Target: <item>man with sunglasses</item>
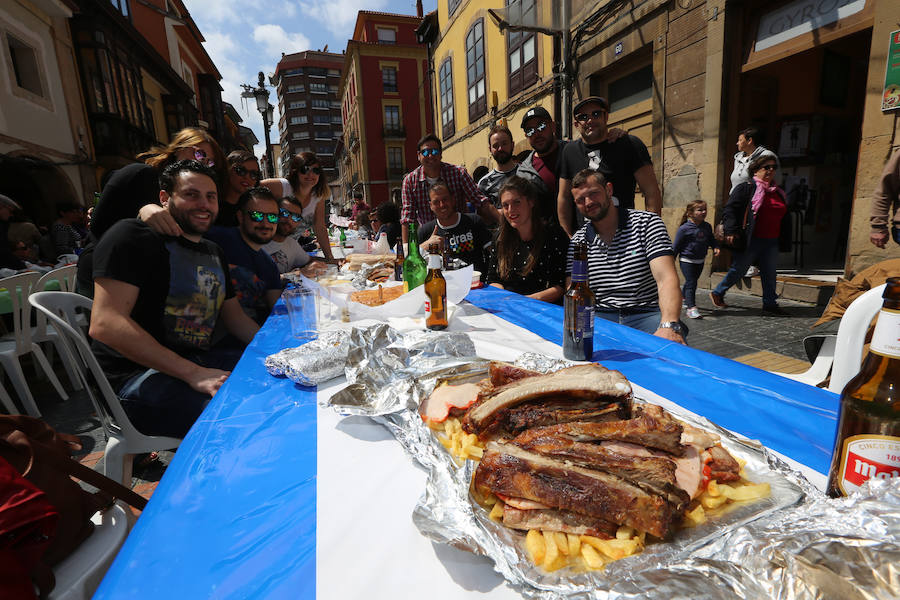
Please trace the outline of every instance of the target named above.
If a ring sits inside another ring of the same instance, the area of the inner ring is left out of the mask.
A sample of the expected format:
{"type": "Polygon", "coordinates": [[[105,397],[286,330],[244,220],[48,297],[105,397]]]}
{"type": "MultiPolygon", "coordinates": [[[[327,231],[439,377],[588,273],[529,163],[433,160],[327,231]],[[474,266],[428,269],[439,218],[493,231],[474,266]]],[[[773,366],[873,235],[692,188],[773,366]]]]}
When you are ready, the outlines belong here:
{"type": "Polygon", "coordinates": [[[259,328],[244,312],[234,295],[222,249],[202,237],[213,224],[218,210],[218,194],[213,172],[195,160],[185,160],[167,166],[160,177],[159,202],[181,229],[183,235],[172,237],[156,232],[139,219],[123,219],[111,227],[97,245],[93,263],[94,297],[90,328],[94,352],[134,426],[144,434],[183,437],[239,359],[243,345],[250,341],[259,328]],[[235,346],[214,345],[213,333],[220,325],[240,342],[235,346]]]}
{"type": "Polygon", "coordinates": [[[641,140],[631,135],[625,135],[613,140],[608,129],[609,106],[603,97],[591,96],[578,102],[573,109],[576,126],[582,137],[568,144],[561,154],[559,175],[558,212],[560,224],[571,237],[579,221],[571,190],[571,181],[577,173],[587,168],[607,173],[615,193],[615,201],[622,210],[633,209],[635,182],[639,186],[645,198],[646,210],[661,215],[662,197],[648,150],[641,140]]]}
{"type": "Polygon", "coordinates": [[[520,163],[520,169],[536,173],[542,180],[552,199],[552,208],[550,215],[553,221],[558,220],[556,202],[558,195],[558,181],[559,157],[563,149],[568,142],[557,138],[555,124],[549,112],[543,106],[537,106],[528,110],[523,117],[521,127],[533,151],[520,163]]]}
{"type": "Polygon", "coordinates": [[[458,212],[466,212],[466,202],[469,201],[478,210],[480,215],[491,223],[499,221],[499,213],[479,189],[464,168],[441,161],[442,149],[440,138],[433,134],[428,134],[419,140],[417,149],[420,165],[404,177],[401,188],[401,209],[402,239],[404,243],[408,243],[408,229],[405,225],[415,220],[420,226],[436,218],[430,207],[429,189],[431,185],[439,179],[443,180],[458,204],[457,208],[458,212]]]}
{"type": "Polygon", "coordinates": [[[294,205],[287,199],[282,199],[279,204],[279,215],[278,224],[272,240],[263,246],[262,250],[267,253],[275,264],[280,274],[286,273],[298,269],[306,276],[313,277],[325,271],[326,265],[323,259],[315,259],[308,254],[293,235],[303,221],[302,214],[293,210],[294,205]]]}
{"type": "MultiPolygon", "coordinates": [[[[478,187],[491,201],[499,211],[500,204],[498,193],[504,182],[513,175],[517,175],[531,182],[537,190],[543,216],[548,217],[550,212],[548,206],[550,202],[546,187],[539,174],[530,165],[524,167],[517,162],[513,154],[514,142],[511,131],[504,125],[495,125],[488,131],[489,151],[497,164],[496,168],[491,170],[477,182],[478,187]]],[[[553,213],[555,214],[555,202],[553,202],[553,213]]]]}
{"type": "Polygon", "coordinates": [[[279,219],[279,208],[278,203],[270,190],[262,186],[251,188],[241,195],[236,204],[238,227],[215,227],[205,236],[222,247],[228,264],[232,284],[241,306],[249,317],[259,324],[264,322],[282,291],[279,271],[269,254],[261,248],[273,239],[279,219]]]}

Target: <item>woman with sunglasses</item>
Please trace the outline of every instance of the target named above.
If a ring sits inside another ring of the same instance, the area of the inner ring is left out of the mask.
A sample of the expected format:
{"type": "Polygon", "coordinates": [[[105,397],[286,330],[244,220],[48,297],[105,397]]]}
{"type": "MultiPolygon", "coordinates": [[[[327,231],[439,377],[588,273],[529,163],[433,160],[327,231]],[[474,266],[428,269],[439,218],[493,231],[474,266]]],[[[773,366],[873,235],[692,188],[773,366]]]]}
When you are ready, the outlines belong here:
{"type": "Polygon", "coordinates": [[[239,198],[243,193],[257,185],[260,179],[260,170],[258,160],[252,153],[241,150],[230,153],[226,159],[228,168],[225,185],[224,196],[220,196],[219,209],[215,225],[230,227],[238,225],[237,214],[237,206],[239,198]]]}
{"type": "Polygon", "coordinates": [[[737,282],[751,264],[759,266],[763,293],[763,313],[782,316],[786,314],[776,303],[776,271],[779,251],[778,244],[783,219],[787,212],[785,193],[775,182],[778,159],[774,153],[767,150],[759,155],[748,167],[754,179],[739,184],[732,191],[724,210],[723,222],[725,234],[725,243],[733,248],[736,253],[726,276],[709,295],[716,308],[725,308],[724,296],[728,289],[737,282]]]}
{"type": "Polygon", "coordinates": [[[331,249],[325,219],[326,204],[330,194],[327,180],[315,154],[311,152],[303,152],[294,156],[290,161],[288,177],[262,180],[259,184],[269,188],[276,197],[283,198],[294,196],[297,202],[291,206],[291,210],[300,213],[308,223],[312,222],[312,227],[319,245],[327,262],[336,264],[331,249]]]}

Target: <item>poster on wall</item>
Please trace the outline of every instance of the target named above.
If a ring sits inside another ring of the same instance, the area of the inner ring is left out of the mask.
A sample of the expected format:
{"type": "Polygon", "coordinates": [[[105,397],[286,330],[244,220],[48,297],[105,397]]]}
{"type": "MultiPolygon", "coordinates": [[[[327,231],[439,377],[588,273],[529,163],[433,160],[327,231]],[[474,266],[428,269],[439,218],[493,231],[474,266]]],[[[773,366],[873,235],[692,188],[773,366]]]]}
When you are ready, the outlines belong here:
{"type": "Polygon", "coordinates": [[[885,73],[885,80],[882,101],[882,111],[897,110],[900,106],[900,30],[895,30],[891,35],[887,57],[885,73]]]}
{"type": "Polygon", "coordinates": [[[781,125],[778,155],[782,158],[789,157],[805,156],[808,153],[810,125],[808,120],[799,120],[797,121],[786,121],[781,125]]]}

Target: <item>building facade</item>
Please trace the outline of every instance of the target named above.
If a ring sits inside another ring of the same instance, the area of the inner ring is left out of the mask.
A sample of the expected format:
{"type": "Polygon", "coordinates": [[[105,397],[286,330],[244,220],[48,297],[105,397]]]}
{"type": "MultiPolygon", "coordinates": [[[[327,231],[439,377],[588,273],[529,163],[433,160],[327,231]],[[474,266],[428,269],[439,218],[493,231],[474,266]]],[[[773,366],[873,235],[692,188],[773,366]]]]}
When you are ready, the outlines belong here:
{"type": "Polygon", "coordinates": [[[372,208],[391,199],[392,191],[399,188],[406,173],[417,166],[416,146],[419,139],[431,130],[433,106],[428,81],[428,50],[416,40],[416,30],[421,22],[421,15],[415,16],[359,11],[352,39],[348,41],[345,57],[344,73],[341,84],[343,121],[345,125],[345,145],[343,180],[346,198],[360,191],[365,200],[372,208]]]}
{"type": "Polygon", "coordinates": [[[276,85],[279,107],[280,173],[288,174],[288,163],[295,154],[308,151],[316,153],[331,187],[333,202],[340,203],[342,198],[335,165],[335,141],[343,132],[339,88],[344,58],[342,54],[310,50],[281,56],[272,81],[276,85]]]}

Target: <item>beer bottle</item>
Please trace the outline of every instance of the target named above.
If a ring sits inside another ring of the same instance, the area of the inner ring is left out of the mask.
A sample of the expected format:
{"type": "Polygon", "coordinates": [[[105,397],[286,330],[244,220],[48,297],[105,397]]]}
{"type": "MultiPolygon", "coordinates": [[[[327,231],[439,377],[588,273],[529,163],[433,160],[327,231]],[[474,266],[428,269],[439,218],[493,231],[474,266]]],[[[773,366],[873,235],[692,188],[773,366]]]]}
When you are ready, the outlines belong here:
{"type": "Polygon", "coordinates": [[[434,330],[442,330],[448,327],[447,305],[447,290],[446,281],[441,272],[442,260],[440,254],[430,254],[428,262],[428,272],[424,283],[426,322],[426,328],[434,330]]]}
{"type": "Polygon", "coordinates": [[[588,284],[587,259],[587,245],[583,242],[574,243],[571,283],[564,297],[564,314],[563,353],[565,358],[570,360],[585,361],[590,361],[593,353],[594,295],[588,284]]]}
{"type": "Polygon", "coordinates": [[[900,476],[900,277],[888,278],[883,296],[884,302],[878,318],[870,346],[859,373],[847,383],[841,394],[840,414],[827,490],[829,496],[835,497],[855,491],[867,480],[874,477],[884,479],[900,476]]]}
{"type": "Polygon", "coordinates": [[[339,242],[339,247],[342,248],[346,247],[347,239],[347,238],[344,227],[340,229],[339,242]]]}
{"type": "Polygon", "coordinates": [[[417,235],[417,225],[414,221],[409,224],[408,252],[403,264],[403,278],[407,292],[423,284],[427,273],[427,266],[419,251],[417,235]]]}
{"type": "Polygon", "coordinates": [[[404,252],[402,239],[398,239],[395,248],[396,255],[394,265],[394,277],[395,281],[403,281],[403,274],[404,252]]]}

